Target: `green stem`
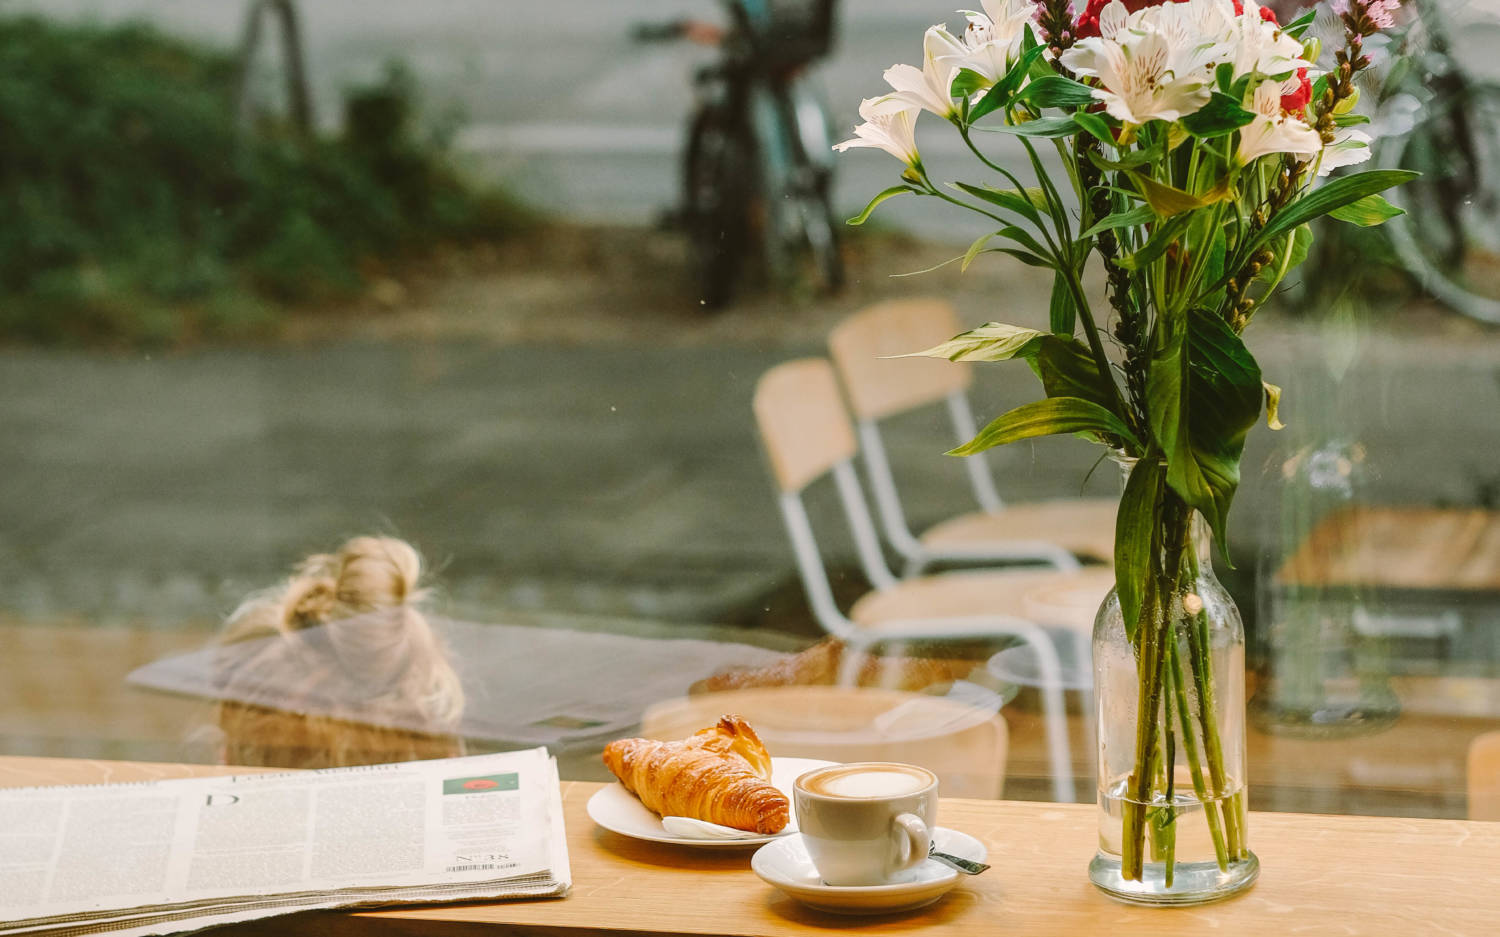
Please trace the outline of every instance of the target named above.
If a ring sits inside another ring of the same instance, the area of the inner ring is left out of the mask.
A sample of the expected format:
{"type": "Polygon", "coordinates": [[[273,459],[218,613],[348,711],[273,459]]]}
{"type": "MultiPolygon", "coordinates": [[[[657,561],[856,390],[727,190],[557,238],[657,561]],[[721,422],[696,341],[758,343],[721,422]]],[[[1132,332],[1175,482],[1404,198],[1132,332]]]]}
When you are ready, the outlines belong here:
{"type": "MultiPolygon", "coordinates": [[[[991,161],[974,143],[967,127],[959,126],[961,137],[969,149],[978,160],[988,168],[1001,174],[1011,183],[1019,197],[1029,202],[1030,198],[1026,189],[1017,177],[1003,167],[991,161]]],[[[1055,255],[1061,256],[1058,245],[1052,237],[1052,232],[1044,225],[1033,220],[1032,224],[1043,237],[1055,255]]],[[[1032,221],[1028,217],[1023,220],[1032,221]]]]}
{"type": "Polygon", "coordinates": [[[1223,809],[1226,846],[1230,859],[1244,858],[1243,825],[1237,805],[1230,802],[1222,744],[1218,728],[1217,709],[1208,636],[1208,624],[1206,614],[1200,611],[1193,619],[1189,644],[1190,662],[1199,710],[1199,721],[1203,728],[1206,759],[1210,777],[1212,802],[1223,809]]]}
{"type": "Polygon", "coordinates": [[[1205,782],[1201,756],[1193,730],[1186,692],[1187,680],[1175,635],[1169,643],[1170,670],[1168,675],[1171,682],[1167,692],[1172,697],[1182,737],[1191,780],[1195,796],[1202,803],[1217,862],[1221,870],[1227,871],[1229,856],[1219,813],[1214,803],[1210,801],[1209,791],[1205,782]]]}

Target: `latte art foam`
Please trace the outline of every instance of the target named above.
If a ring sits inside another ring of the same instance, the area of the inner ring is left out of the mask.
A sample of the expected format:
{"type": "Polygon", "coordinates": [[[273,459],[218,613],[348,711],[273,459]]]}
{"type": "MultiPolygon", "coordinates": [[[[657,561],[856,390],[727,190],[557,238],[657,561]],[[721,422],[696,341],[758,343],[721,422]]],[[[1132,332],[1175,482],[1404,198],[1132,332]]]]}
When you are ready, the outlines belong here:
{"type": "Polygon", "coordinates": [[[809,792],[829,796],[858,798],[891,797],[913,793],[927,787],[932,781],[931,776],[921,771],[896,767],[876,767],[864,766],[841,770],[832,769],[803,780],[802,785],[809,792]]]}

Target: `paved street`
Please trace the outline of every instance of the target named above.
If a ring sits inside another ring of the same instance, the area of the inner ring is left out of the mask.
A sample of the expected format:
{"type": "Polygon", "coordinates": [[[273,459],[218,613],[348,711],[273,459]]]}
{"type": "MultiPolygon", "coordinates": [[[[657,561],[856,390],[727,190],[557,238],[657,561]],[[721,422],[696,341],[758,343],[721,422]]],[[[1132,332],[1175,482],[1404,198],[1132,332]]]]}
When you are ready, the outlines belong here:
{"type": "MultiPolygon", "coordinates": [[[[452,600],[478,616],[505,606],[616,614],[689,622],[773,622],[809,628],[752,428],[749,401],[755,377],[773,363],[818,348],[654,348],[647,342],[567,347],[444,342],[361,343],[345,341],[302,348],[203,350],[168,357],[12,350],[0,355],[0,531],[0,614],[28,620],[76,619],[166,626],[211,624],[252,590],[275,581],[292,561],[355,533],[381,529],[409,537],[434,561],[452,600]]],[[[1483,347],[1434,346],[1422,355],[1372,341],[1334,392],[1321,363],[1324,342],[1304,328],[1264,336],[1265,371],[1286,385],[1288,431],[1254,433],[1235,530],[1242,552],[1276,531],[1279,464],[1269,452],[1320,436],[1359,439],[1370,451],[1370,500],[1468,505],[1497,496],[1497,355],[1483,347]]],[[[931,520],[964,506],[961,469],[939,454],[949,441],[937,413],[894,424],[890,437],[916,520],[931,520]]],[[[1071,495],[1095,458],[1093,448],[1068,439],[998,452],[1005,493],[1020,498],[1071,495]]],[[[1022,369],[987,369],[979,397],[982,414],[1025,400],[1032,380],[1022,369]]],[[[850,555],[830,496],[818,514],[828,552],[850,555]]],[[[1092,490],[1108,491],[1114,480],[1101,470],[1092,490]]]]}

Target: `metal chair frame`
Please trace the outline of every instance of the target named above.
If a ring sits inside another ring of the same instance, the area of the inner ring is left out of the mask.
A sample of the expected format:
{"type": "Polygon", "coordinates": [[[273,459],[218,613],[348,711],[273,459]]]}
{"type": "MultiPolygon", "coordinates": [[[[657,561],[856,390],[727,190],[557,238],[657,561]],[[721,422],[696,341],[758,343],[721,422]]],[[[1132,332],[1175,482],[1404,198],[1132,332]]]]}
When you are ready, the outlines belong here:
{"type": "MultiPolygon", "coordinates": [[[[877,591],[900,587],[901,583],[887,565],[851,456],[840,457],[815,474],[803,467],[807,476],[789,485],[770,450],[764,423],[759,434],[772,459],[771,473],[780,490],[778,504],[791,541],[798,572],[818,624],[829,634],[843,641],[847,649],[837,677],[838,685],[853,685],[864,658],[881,645],[920,641],[1010,637],[1034,648],[1042,678],[1041,694],[1054,798],[1065,803],[1075,799],[1060,662],[1054,645],[1045,630],[1032,622],[1006,615],[925,618],[882,622],[878,628],[863,627],[846,616],[837,604],[802,496],[811,480],[831,473],[854,540],[862,570],[877,591]]],[[[842,420],[846,420],[829,363],[822,360],[842,420]]],[[[821,359],[806,359],[779,367],[816,367],[821,359]]],[[[773,369],[760,381],[763,388],[768,377],[780,369],[773,369]]]]}
{"type": "MultiPolygon", "coordinates": [[[[904,575],[908,577],[920,574],[935,563],[949,561],[974,563],[1007,561],[1044,563],[1064,571],[1080,569],[1081,564],[1072,553],[1058,544],[1036,540],[1014,539],[976,547],[936,547],[923,544],[913,532],[905,513],[877,421],[873,419],[859,419],[856,424],[862,456],[885,538],[905,560],[904,575]]],[[[976,500],[985,513],[999,513],[1004,507],[985,457],[981,454],[962,459],[976,500]]],[[[956,390],[944,399],[959,443],[966,442],[977,434],[976,423],[966,394],[956,390]]]]}
{"type": "MultiPolygon", "coordinates": [[[[1081,565],[1071,551],[1056,543],[1038,539],[1008,538],[982,544],[941,546],[922,542],[912,530],[903,507],[878,424],[884,418],[943,402],[959,444],[969,441],[979,430],[966,392],[971,382],[970,365],[913,358],[899,363],[880,361],[885,356],[904,354],[946,340],[961,328],[952,307],[940,299],[889,300],[847,317],[829,336],[830,349],[853,413],[862,456],[886,541],[905,559],[904,576],[916,576],[935,563],[949,560],[973,566],[987,562],[1025,562],[1046,564],[1061,570],[1076,570],[1081,565]]],[[[975,501],[983,512],[996,515],[1005,508],[985,454],[962,459],[975,501]]]]}

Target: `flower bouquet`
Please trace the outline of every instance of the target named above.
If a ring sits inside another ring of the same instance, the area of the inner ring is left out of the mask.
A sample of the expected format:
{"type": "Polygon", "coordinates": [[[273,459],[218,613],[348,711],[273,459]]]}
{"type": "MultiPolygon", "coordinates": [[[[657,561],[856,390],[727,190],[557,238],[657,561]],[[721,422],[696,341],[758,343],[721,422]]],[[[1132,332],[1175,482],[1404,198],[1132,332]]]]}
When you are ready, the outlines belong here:
{"type": "Polygon", "coordinates": [[[1414,174],[1387,169],[1321,179],[1370,155],[1353,78],[1370,64],[1361,42],[1391,24],[1396,0],[1335,0],[1345,33],[1331,63],[1321,67],[1319,42],[1302,38],[1314,14],[1280,25],[1271,11],[1241,0],[1092,0],[1079,17],[1065,0],[985,0],[959,35],[937,25],[925,33],[923,66],[895,65],[884,73],[892,93],[863,101],[855,137],[835,148],[878,147],[905,163],[900,183],[879,193],[852,223],[861,224],[880,203],[906,194],[939,199],[987,219],[985,231],[957,261],[965,268],[983,253],[1000,253],[1053,274],[1047,331],[992,322],[921,354],[971,361],[1025,360],[1039,378],[1045,397],[998,416],[955,455],[1052,434],[1077,434],[1106,446],[1127,473],[1115,531],[1116,586],[1096,622],[1094,663],[1099,726],[1100,851],[1090,870],[1095,884],[1123,899],[1165,904],[1205,901],[1249,886],[1259,868],[1247,845],[1244,779],[1243,635],[1237,611],[1213,577],[1208,542],[1223,539],[1246,436],[1263,411],[1275,429],[1280,390],[1266,381],[1241,336],[1259,307],[1309,251],[1311,220],[1327,214],[1356,225],[1377,225],[1400,212],[1377,194],[1414,174]],[[928,177],[915,136],[922,111],[947,121],[990,178],[940,185],[928,177]],[[1094,257],[1103,267],[1107,305],[1095,307],[1083,282],[1094,257]],[[984,139],[1011,138],[1012,159],[993,158],[984,139]]]}

